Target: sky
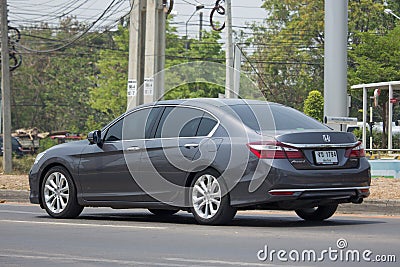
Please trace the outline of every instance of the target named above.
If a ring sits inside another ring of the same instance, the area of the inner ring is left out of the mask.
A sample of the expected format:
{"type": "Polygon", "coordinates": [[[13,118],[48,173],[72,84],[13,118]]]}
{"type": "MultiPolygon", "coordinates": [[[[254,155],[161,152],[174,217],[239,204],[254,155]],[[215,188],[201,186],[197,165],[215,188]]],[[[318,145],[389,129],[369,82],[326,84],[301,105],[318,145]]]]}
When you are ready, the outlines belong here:
{"type": "MultiPolygon", "coordinates": [[[[23,26],[27,27],[39,24],[43,22],[47,22],[51,25],[57,25],[58,20],[64,16],[72,15],[76,16],[78,20],[92,23],[97,20],[106,9],[110,7],[108,11],[104,15],[95,25],[94,29],[111,29],[118,24],[118,19],[129,12],[129,0],[71,0],[67,1],[63,0],[8,0],[10,25],[19,27],[23,26]]],[[[188,22],[188,35],[195,38],[198,34],[199,26],[199,11],[188,21],[190,17],[196,9],[196,5],[203,4],[205,8],[201,10],[204,14],[203,19],[204,29],[210,29],[209,24],[209,16],[211,9],[215,4],[215,0],[175,0],[173,13],[175,16],[175,25],[180,35],[185,35],[185,26],[188,22]]],[[[249,23],[256,22],[261,22],[266,16],[266,11],[261,8],[262,0],[245,0],[247,1],[232,0],[232,12],[234,29],[239,29],[249,23]]],[[[219,20],[222,21],[223,17],[219,16],[219,20]]]]}

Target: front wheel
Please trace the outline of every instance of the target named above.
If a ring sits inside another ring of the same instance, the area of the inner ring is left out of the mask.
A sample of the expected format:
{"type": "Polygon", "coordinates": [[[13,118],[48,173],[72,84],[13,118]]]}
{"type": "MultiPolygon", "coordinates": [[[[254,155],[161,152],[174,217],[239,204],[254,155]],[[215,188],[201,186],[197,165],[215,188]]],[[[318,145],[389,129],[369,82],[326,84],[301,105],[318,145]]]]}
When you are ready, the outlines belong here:
{"type": "Polygon", "coordinates": [[[226,191],[223,183],[218,173],[212,170],[207,170],[197,174],[193,180],[191,187],[191,211],[197,222],[201,224],[218,225],[227,223],[232,220],[235,215],[237,210],[230,206],[230,202],[229,195],[226,191]]]}
{"type": "Polygon", "coordinates": [[[336,212],[338,205],[339,204],[333,204],[329,205],[326,205],[314,207],[315,208],[310,208],[295,210],[296,214],[301,218],[307,221],[322,221],[329,218],[336,212]]]}
{"type": "Polygon", "coordinates": [[[50,169],[47,173],[43,181],[41,189],[41,198],[44,206],[46,210],[49,215],[55,218],[74,218],[78,216],[82,212],[83,208],[82,206],[78,204],[77,197],[76,189],[72,179],[70,175],[66,169],[59,166],[57,166],[50,169]]]}

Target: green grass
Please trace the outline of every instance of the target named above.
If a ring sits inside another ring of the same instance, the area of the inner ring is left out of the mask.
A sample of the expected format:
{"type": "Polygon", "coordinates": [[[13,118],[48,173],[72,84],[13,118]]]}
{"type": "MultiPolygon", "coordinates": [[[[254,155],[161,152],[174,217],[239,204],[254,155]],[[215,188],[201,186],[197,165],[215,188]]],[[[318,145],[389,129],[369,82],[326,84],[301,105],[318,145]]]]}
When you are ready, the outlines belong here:
{"type": "MultiPolygon", "coordinates": [[[[24,157],[18,158],[13,157],[12,162],[12,167],[13,169],[12,174],[28,174],[30,169],[33,164],[36,157],[36,155],[25,155],[24,157]]],[[[4,157],[0,156],[0,172],[3,173],[3,158],[4,157]]]]}

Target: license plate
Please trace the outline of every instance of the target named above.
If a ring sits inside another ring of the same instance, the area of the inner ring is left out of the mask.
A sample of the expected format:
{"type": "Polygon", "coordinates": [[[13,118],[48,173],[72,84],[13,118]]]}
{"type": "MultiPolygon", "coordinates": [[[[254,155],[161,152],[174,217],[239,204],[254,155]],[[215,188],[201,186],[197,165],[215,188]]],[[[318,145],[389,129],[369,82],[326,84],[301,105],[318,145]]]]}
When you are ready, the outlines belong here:
{"type": "Polygon", "coordinates": [[[338,164],[338,160],[336,151],[315,151],[315,155],[316,163],[322,165],[331,165],[338,164]]]}

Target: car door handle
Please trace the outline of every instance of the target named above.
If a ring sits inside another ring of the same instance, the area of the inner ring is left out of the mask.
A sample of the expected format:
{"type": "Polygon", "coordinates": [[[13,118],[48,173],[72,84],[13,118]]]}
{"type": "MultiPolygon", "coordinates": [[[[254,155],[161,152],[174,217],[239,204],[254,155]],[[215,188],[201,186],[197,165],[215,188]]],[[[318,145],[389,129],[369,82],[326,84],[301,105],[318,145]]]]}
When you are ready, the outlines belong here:
{"type": "Polygon", "coordinates": [[[189,144],[185,144],[184,147],[190,149],[188,148],[193,148],[191,147],[195,148],[199,146],[199,144],[193,143],[187,143],[189,144]]]}
{"type": "Polygon", "coordinates": [[[129,147],[125,150],[128,151],[137,151],[141,149],[140,147],[136,146],[131,146],[133,147],[129,147]]]}

